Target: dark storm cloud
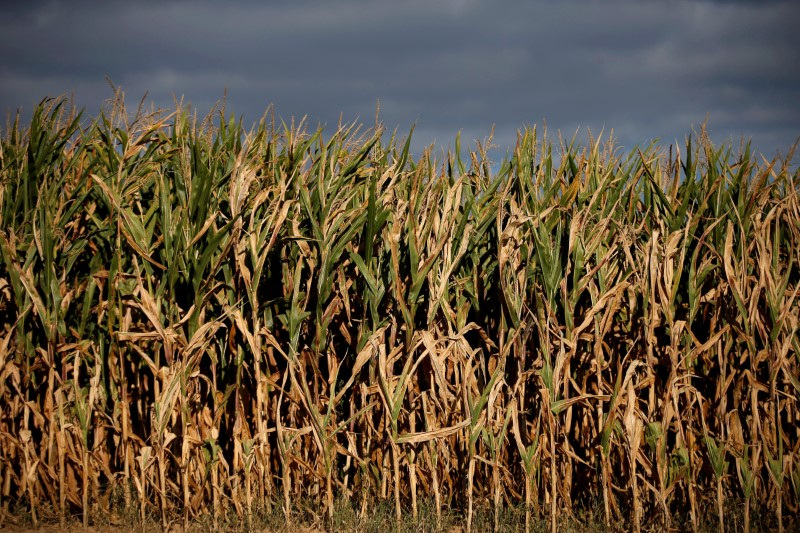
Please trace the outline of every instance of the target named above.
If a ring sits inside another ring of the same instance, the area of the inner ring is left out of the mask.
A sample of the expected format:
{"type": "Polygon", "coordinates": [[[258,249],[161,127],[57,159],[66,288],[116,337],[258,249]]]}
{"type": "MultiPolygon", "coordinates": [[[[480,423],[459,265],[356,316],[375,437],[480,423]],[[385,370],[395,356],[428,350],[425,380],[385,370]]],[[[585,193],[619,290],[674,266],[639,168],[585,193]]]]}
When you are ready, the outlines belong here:
{"type": "Polygon", "coordinates": [[[5,1],[0,8],[0,45],[6,51],[0,61],[0,103],[4,111],[27,108],[42,97],[74,91],[77,103],[94,113],[111,92],[103,78],[107,75],[136,102],[147,91],[155,105],[172,106],[173,96],[183,96],[205,113],[228,90],[228,108],[253,122],[271,102],[281,117],[302,116],[334,125],[340,116],[371,123],[379,99],[382,121],[403,131],[417,122],[417,146],[434,140],[447,145],[461,129],[466,139],[482,138],[496,125],[496,143],[508,147],[520,126],[543,121],[570,137],[578,127],[613,130],[627,147],[658,137],[668,142],[679,139],[709,116],[712,135],[717,140],[751,137],[764,152],[784,151],[800,134],[800,41],[795,30],[799,12],[795,2],[695,1],[636,1],[486,2],[470,0],[383,2],[350,0],[275,2],[72,2],[40,1],[16,6],[5,1]]]}

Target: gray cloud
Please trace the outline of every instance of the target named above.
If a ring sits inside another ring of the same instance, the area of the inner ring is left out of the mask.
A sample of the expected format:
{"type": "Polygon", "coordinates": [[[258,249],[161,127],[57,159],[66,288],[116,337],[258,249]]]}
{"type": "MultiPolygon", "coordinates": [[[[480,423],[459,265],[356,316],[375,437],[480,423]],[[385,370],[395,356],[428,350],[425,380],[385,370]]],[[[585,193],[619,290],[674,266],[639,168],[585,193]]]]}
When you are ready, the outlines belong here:
{"type": "Polygon", "coordinates": [[[544,120],[569,137],[579,127],[612,130],[627,148],[657,137],[667,142],[679,139],[709,116],[712,135],[717,141],[752,137],[757,147],[771,155],[776,149],[784,152],[800,135],[800,38],[795,30],[800,14],[796,2],[666,1],[489,1],[465,0],[385,2],[379,1],[210,2],[61,2],[50,0],[17,5],[6,2],[0,5],[0,44],[6,52],[0,60],[0,105],[3,111],[28,110],[42,97],[74,91],[77,103],[94,113],[111,92],[103,78],[107,76],[123,88],[131,101],[138,101],[147,90],[154,104],[167,107],[181,94],[203,114],[228,90],[228,109],[256,121],[271,102],[282,117],[309,115],[312,122],[336,123],[339,116],[371,122],[380,99],[382,121],[403,131],[418,123],[416,149],[434,140],[446,146],[460,129],[466,139],[483,138],[495,124],[497,145],[510,146],[519,127],[544,120]]]}

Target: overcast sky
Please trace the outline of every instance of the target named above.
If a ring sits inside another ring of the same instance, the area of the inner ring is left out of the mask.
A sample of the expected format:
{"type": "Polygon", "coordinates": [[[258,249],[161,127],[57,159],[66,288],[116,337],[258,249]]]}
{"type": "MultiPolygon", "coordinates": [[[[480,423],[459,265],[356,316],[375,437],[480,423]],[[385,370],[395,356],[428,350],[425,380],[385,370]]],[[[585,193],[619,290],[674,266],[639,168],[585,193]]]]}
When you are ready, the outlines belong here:
{"type": "Polygon", "coordinates": [[[748,138],[767,155],[786,152],[800,134],[800,2],[624,0],[494,1],[463,0],[321,1],[306,0],[278,1],[39,1],[15,2],[0,0],[0,104],[4,115],[21,107],[26,117],[38,99],[73,92],[77,103],[94,116],[111,93],[106,76],[123,89],[133,108],[146,92],[154,105],[172,107],[175,94],[205,114],[227,91],[227,109],[244,117],[246,125],[258,120],[271,102],[280,118],[308,116],[313,124],[323,122],[332,130],[340,117],[374,124],[376,102],[380,101],[382,122],[405,133],[416,122],[415,149],[434,141],[440,146],[451,145],[459,129],[466,141],[484,138],[495,125],[495,143],[510,148],[520,127],[547,122],[550,132],[561,130],[565,136],[612,130],[626,150],[655,138],[679,143],[709,115],[709,128],[715,142],[748,138]]]}

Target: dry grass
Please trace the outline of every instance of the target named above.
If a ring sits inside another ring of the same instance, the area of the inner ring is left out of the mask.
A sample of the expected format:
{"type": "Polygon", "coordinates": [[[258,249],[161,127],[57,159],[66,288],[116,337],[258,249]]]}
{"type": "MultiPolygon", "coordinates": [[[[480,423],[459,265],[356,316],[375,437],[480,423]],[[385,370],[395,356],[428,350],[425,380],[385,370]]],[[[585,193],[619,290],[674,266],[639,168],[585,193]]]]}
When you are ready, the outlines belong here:
{"type": "Polygon", "coordinates": [[[279,517],[280,527],[409,524],[416,528],[529,529],[630,524],[632,529],[745,529],[755,524],[795,525],[800,493],[800,190],[790,159],[765,161],[745,149],[715,148],[702,133],[682,150],[652,146],[622,156],[612,142],[552,143],[535,129],[521,132],[513,153],[494,168],[481,142],[462,159],[460,146],[437,161],[430,150],[412,161],[407,143],[376,130],[341,127],[331,135],[265,121],[248,133],[234,120],[194,122],[186,110],[129,117],[120,97],[89,125],[56,101],[42,103],[27,128],[13,123],[3,130],[0,159],[0,491],[3,521],[22,505],[33,527],[45,516],[80,517],[85,527],[124,509],[129,522],[257,529],[265,516],[279,517]]]}

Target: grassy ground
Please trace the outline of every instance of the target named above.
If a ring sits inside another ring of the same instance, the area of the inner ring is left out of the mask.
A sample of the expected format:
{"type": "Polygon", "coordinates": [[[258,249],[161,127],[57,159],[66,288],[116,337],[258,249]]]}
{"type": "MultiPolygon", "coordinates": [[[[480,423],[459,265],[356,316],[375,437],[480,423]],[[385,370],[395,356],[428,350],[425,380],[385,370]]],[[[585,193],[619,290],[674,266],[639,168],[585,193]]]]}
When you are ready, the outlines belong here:
{"type": "MultiPolygon", "coordinates": [[[[229,514],[214,528],[208,515],[192,522],[186,531],[177,515],[167,531],[193,533],[230,532],[311,533],[327,531],[369,533],[392,533],[433,532],[460,533],[465,531],[465,516],[460,510],[446,509],[438,522],[433,501],[424,500],[420,505],[418,517],[414,519],[409,515],[398,524],[395,519],[392,501],[378,501],[373,511],[360,515],[349,500],[339,499],[336,503],[332,524],[327,524],[324,511],[312,501],[297,502],[297,510],[288,526],[280,506],[256,509],[249,522],[233,513],[229,514]]],[[[116,509],[98,513],[87,529],[82,528],[80,515],[71,516],[64,524],[60,524],[56,512],[45,513],[37,527],[33,527],[29,515],[22,509],[14,509],[0,517],[0,530],[16,533],[68,531],[72,532],[87,531],[92,533],[153,532],[161,531],[160,517],[153,512],[143,523],[138,517],[137,509],[116,509]]],[[[631,524],[629,519],[618,517],[608,527],[603,521],[602,502],[595,507],[578,511],[573,516],[560,518],[559,531],[567,533],[630,531],[631,524]]],[[[500,514],[498,532],[510,532],[525,531],[525,510],[518,506],[504,508],[500,514]]],[[[493,530],[494,512],[487,502],[476,507],[473,526],[476,532],[493,530]]],[[[728,531],[743,531],[743,502],[733,500],[726,509],[726,526],[728,531]]],[[[751,515],[750,531],[777,531],[777,522],[773,513],[753,511],[751,515]]],[[[659,522],[643,523],[642,531],[691,531],[691,524],[677,516],[669,525],[659,522]]],[[[717,516],[709,509],[701,518],[699,532],[718,532],[717,516]]],[[[534,533],[549,531],[549,523],[545,516],[532,520],[530,531],[534,533]]],[[[784,517],[784,531],[800,531],[800,521],[795,517],[784,517]]]]}

